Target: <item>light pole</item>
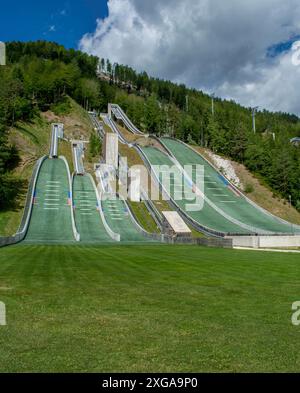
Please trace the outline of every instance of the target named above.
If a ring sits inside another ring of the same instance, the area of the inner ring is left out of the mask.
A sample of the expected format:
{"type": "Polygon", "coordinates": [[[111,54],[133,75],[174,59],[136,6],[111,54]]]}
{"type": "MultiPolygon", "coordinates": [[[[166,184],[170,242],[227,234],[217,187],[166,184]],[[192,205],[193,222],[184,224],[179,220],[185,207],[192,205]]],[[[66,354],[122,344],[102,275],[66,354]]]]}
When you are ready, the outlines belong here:
{"type": "Polygon", "coordinates": [[[215,93],[212,93],[211,96],[211,107],[212,115],[213,117],[215,112],[214,108],[214,105],[215,93]]]}
{"type": "MultiPolygon", "coordinates": [[[[289,203],[291,209],[292,207],[292,197],[293,196],[289,195],[289,203]]],[[[291,231],[293,235],[294,233],[293,223],[291,221],[291,231]]]]}
{"type": "Polygon", "coordinates": [[[189,110],[189,97],[190,96],[186,95],[186,112],[190,111],[189,110]]]}
{"type": "Polygon", "coordinates": [[[119,64],[115,62],[113,65],[112,69],[113,75],[113,83],[115,84],[116,83],[115,70],[118,65],[119,64]]]}
{"type": "Polygon", "coordinates": [[[259,107],[258,106],[253,108],[252,107],[252,112],[253,128],[253,132],[256,133],[256,123],[255,118],[257,111],[259,107]]]}

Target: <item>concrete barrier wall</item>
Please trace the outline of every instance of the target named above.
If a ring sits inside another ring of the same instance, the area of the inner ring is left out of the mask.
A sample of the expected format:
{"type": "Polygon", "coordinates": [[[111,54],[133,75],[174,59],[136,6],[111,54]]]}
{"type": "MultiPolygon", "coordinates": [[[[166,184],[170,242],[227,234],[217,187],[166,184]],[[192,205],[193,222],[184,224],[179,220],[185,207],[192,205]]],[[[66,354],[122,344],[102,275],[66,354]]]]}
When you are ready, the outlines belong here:
{"type": "Polygon", "coordinates": [[[241,236],[239,237],[232,237],[234,247],[238,247],[257,248],[255,249],[264,248],[283,248],[296,247],[300,247],[300,236],[241,236]]]}
{"type": "Polygon", "coordinates": [[[244,236],[242,237],[234,237],[232,238],[233,242],[233,247],[238,247],[255,248],[259,248],[259,241],[258,237],[252,236],[244,236]]]}
{"type": "Polygon", "coordinates": [[[171,244],[193,245],[195,245],[214,248],[227,248],[232,249],[233,245],[232,239],[216,238],[197,238],[199,239],[192,238],[188,238],[180,237],[174,238],[170,236],[166,235],[163,235],[163,239],[164,243],[171,244]]]}
{"type": "Polygon", "coordinates": [[[300,247],[300,236],[281,236],[277,237],[260,237],[260,248],[281,247],[300,247]]]}
{"type": "Polygon", "coordinates": [[[104,155],[106,164],[111,165],[113,165],[116,169],[118,166],[118,137],[116,134],[108,133],[105,135],[104,146],[104,155]]]}

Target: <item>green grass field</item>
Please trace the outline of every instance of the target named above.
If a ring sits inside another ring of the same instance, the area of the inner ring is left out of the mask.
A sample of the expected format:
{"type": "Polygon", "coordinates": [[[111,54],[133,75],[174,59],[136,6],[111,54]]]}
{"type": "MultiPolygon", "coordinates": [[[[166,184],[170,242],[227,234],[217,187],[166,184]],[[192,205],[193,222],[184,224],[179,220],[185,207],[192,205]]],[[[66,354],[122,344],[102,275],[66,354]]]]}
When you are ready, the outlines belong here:
{"type": "Polygon", "coordinates": [[[300,327],[294,327],[291,323],[291,303],[300,299],[299,276],[300,272],[299,255],[289,254],[212,249],[187,246],[105,246],[101,247],[65,246],[42,246],[21,245],[0,249],[0,300],[7,304],[7,326],[0,326],[0,343],[1,353],[0,372],[82,371],[101,372],[126,371],[149,372],[252,371],[300,371],[299,339],[300,327]]]}

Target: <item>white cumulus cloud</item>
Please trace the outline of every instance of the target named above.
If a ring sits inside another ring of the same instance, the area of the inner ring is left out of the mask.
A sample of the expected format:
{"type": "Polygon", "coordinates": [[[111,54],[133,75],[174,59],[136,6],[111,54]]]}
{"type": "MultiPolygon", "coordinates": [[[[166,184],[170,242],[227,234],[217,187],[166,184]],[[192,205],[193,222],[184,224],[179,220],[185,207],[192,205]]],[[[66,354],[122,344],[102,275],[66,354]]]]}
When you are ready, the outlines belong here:
{"type": "Polygon", "coordinates": [[[83,36],[79,45],[81,50],[131,66],[140,71],[145,70],[152,75],[185,83],[189,86],[216,93],[223,97],[234,99],[245,105],[258,105],[273,110],[282,110],[300,114],[299,98],[300,68],[292,63],[292,50],[290,49],[273,57],[268,56],[268,49],[276,44],[287,41],[300,34],[300,4],[298,0],[243,0],[117,0],[108,0],[108,18],[97,20],[96,30],[83,36]]]}

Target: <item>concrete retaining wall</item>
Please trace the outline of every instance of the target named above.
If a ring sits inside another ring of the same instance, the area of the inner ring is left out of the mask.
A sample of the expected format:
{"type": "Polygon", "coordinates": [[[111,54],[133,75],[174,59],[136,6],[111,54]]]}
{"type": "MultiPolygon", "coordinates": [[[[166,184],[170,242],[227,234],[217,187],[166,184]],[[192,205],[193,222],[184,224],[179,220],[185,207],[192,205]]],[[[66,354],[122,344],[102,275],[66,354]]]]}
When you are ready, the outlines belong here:
{"type": "Polygon", "coordinates": [[[103,149],[104,147],[104,153],[105,163],[109,165],[113,165],[116,169],[118,166],[118,136],[115,134],[109,133],[105,134],[103,149]]]}
{"type": "Polygon", "coordinates": [[[199,239],[192,238],[188,238],[180,237],[174,238],[167,235],[163,235],[163,240],[165,243],[172,244],[178,244],[195,245],[214,248],[227,248],[231,249],[233,246],[232,239],[216,238],[197,238],[199,239]]]}
{"type": "Polygon", "coordinates": [[[234,247],[242,247],[259,249],[260,248],[283,248],[296,247],[300,247],[300,236],[242,236],[238,237],[232,237],[234,247]]]}

